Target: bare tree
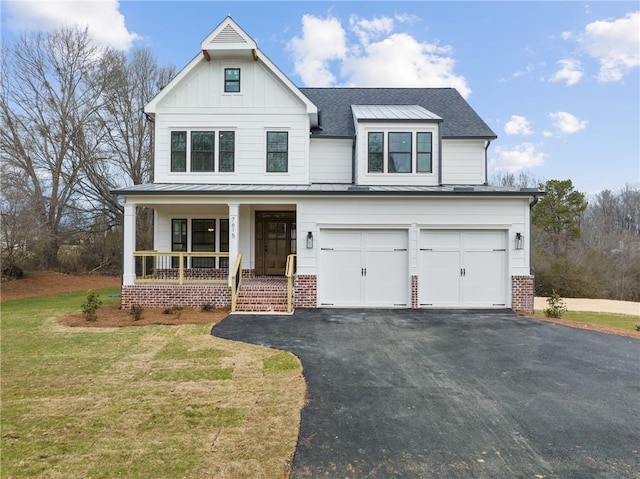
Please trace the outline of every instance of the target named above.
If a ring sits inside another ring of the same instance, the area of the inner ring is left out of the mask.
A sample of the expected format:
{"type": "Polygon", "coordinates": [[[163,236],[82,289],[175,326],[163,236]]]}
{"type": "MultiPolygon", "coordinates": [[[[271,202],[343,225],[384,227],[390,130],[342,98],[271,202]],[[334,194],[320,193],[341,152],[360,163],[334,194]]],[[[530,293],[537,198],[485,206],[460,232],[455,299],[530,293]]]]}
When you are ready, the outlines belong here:
{"type": "Polygon", "coordinates": [[[98,138],[87,139],[86,126],[94,122],[101,103],[106,84],[100,64],[106,52],[94,44],[86,28],[66,27],[46,34],[40,33],[23,34],[14,44],[3,44],[2,65],[2,92],[0,96],[1,146],[2,161],[17,180],[15,187],[31,198],[31,204],[38,219],[34,233],[46,240],[45,264],[48,268],[58,264],[58,254],[65,225],[71,227],[73,215],[88,207],[78,186],[85,167],[93,161],[100,144],[98,138]]]}

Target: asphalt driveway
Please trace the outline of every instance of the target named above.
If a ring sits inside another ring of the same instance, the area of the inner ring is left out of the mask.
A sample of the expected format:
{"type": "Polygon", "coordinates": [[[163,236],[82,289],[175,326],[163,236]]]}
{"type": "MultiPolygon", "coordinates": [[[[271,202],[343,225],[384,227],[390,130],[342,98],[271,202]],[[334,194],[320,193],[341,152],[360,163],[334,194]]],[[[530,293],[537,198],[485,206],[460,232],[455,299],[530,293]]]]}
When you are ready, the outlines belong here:
{"type": "Polygon", "coordinates": [[[300,357],[308,387],[308,406],[303,410],[299,441],[293,464],[292,478],[589,478],[594,477],[617,478],[640,477],[640,341],[526,319],[505,311],[376,310],[322,309],[296,311],[292,316],[232,315],[213,328],[215,336],[288,350],[300,357]]]}

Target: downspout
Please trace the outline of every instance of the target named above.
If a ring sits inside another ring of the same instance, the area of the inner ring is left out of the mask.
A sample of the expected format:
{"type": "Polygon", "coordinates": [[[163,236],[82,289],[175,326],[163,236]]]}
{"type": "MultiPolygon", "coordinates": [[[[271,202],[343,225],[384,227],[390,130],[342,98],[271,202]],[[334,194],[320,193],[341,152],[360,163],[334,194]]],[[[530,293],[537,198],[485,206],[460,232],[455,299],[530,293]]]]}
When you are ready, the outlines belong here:
{"type": "Polygon", "coordinates": [[[442,186],[442,131],[441,133],[442,128],[441,127],[442,123],[439,124],[438,133],[438,143],[439,141],[438,148],[438,186],[442,186]]]}
{"type": "MultiPolygon", "coordinates": [[[[532,232],[532,215],[531,215],[533,207],[536,205],[539,200],[539,196],[535,194],[533,199],[529,205],[530,209],[529,228],[530,243],[529,248],[529,257],[530,271],[530,275],[535,276],[535,271],[532,264],[532,244],[531,240],[532,232]]],[[[534,294],[535,296],[535,291],[534,294]]]]}
{"type": "Polygon", "coordinates": [[[490,138],[486,141],[485,150],[485,159],[484,157],[485,165],[485,179],[484,186],[488,185],[488,149],[491,143],[491,142],[490,138]]]}

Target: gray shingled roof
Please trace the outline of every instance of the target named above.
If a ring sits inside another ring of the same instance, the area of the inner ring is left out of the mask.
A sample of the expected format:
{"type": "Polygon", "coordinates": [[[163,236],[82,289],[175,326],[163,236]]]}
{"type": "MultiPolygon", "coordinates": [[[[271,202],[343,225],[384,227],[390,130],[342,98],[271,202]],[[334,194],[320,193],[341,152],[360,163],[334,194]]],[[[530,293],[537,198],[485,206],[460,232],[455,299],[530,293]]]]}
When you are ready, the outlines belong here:
{"type": "Polygon", "coordinates": [[[495,139],[496,135],[455,89],[451,88],[301,88],[302,93],[308,97],[320,110],[322,130],[312,132],[317,137],[353,137],[355,133],[351,105],[418,105],[443,118],[442,127],[442,136],[452,138],[478,138],[495,139]]]}

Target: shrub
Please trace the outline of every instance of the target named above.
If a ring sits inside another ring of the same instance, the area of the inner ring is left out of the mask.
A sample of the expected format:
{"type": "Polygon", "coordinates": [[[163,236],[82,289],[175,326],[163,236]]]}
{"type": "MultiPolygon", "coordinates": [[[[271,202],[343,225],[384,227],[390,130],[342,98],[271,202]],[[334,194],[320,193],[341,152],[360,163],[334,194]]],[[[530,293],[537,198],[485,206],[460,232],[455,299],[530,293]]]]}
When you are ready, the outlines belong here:
{"type": "Polygon", "coordinates": [[[176,318],[180,318],[184,308],[181,306],[174,306],[171,308],[171,312],[176,318]]]}
{"type": "Polygon", "coordinates": [[[549,297],[547,301],[549,307],[543,311],[546,317],[557,318],[561,318],[562,314],[567,311],[566,305],[560,296],[558,292],[554,289],[549,297]]]}
{"type": "Polygon", "coordinates": [[[81,305],[82,309],[82,313],[87,321],[95,321],[97,318],[96,312],[101,306],[103,302],[99,299],[99,295],[94,291],[89,291],[87,295],[86,301],[81,305]]]}
{"type": "Polygon", "coordinates": [[[133,304],[130,309],[129,314],[131,314],[132,315],[134,320],[137,321],[142,319],[143,317],[143,313],[144,309],[142,305],[137,304],[133,304]]]}
{"type": "Polygon", "coordinates": [[[636,331],[640,331],[640,324],[636,324],[635,327],[636,331]]]}
{"type": "Polygon", "coordinates": [[[206,303],[201,306],[201,310],[205,312],[211,312],[215,310],[215,306],[211,303],[206,303]]]}

